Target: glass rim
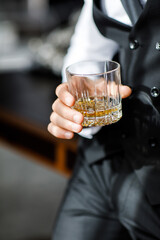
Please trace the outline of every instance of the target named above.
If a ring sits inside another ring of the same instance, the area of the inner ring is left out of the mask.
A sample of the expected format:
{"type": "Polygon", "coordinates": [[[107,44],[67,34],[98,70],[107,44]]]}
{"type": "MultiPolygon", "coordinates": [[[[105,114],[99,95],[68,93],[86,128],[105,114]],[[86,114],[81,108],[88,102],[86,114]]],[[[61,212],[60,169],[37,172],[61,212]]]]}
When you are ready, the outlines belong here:
{"type": "Polygon", "coordinates": [[[79,76],[84,76],[82,77],[89,76],[97,76],[106,74],[117,71],[119,68],[120,70],[120,64],[118,62],[111,60],[105,60],[101,61],[95,60],[81,60],[83,61],[76,62],[66,67],[66,72],[67,72],[72,75],[79,76]],[[87,62],[97,63],[95,62],[99,63],[103,63],[108,62],[114,63],[118,66],[116,68],[112,70],[106,71],[99,73],[86,73],[82,74],[73,72],[74,71],[69,71],[69,67],[70,68],[75,65],[82,63],[89,63],[87,62]]]}

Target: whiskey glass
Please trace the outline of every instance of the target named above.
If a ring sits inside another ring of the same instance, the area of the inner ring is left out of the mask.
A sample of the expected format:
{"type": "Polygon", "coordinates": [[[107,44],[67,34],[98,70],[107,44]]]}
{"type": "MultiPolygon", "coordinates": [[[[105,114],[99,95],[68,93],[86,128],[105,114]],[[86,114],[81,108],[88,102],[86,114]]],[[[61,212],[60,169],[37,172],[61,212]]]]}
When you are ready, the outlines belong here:
{"type": "Polygon", "coordinates": [[[84,117],[84,120],[82,124],[83,127],[87,127],[102,126],[111,124],[119,121],[122,116],[122,103],[121,96],[119,91],[119,87],[121,83],[120,64],[114,61],[107,60],[105,61],[84,61],[75,63],[71,65],[66,68],[66,75],[69,88],[69,92],[72,94],[75,99],[74,109],[82,113],[84,117]]]}

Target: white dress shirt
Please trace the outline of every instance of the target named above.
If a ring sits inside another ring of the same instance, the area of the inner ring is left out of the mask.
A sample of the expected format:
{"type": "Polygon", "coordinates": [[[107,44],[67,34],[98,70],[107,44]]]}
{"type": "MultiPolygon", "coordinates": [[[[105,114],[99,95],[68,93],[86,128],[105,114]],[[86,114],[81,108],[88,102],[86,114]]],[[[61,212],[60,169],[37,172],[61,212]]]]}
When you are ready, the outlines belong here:
{"type": "MultiPolygon", "coordinates": [[[[66,81],[65,70],[66,67],[73,63],[85,60],[98,60],[102,61],[107,59],[111,60],[117,51],[118,51],[119,47],[118,43],[110,39],[105,38],[98,30],[94,22],[92,14],[92,4],[93,4],[92,0],[84,0],[84,5],[75,28],[75,31],[71,39],[70,46],[68,50],[67,54],[64,59],[64,63],[62,73],[62,77],[63,81],[66,81]]],[[[103,10],[108,16],[113,18],[128,25],[132,25],[130,20],[120,0],[102,0],[101,3],[103,10]]],[[[82,130],[79,134],[84,137],[88,138],[92,138],[93,134],[99,131],[100,127],[93,127],[87,128],[82,130]]],[[[145,4],[146,0],[141,0],[141,4],[145,4]]]]}

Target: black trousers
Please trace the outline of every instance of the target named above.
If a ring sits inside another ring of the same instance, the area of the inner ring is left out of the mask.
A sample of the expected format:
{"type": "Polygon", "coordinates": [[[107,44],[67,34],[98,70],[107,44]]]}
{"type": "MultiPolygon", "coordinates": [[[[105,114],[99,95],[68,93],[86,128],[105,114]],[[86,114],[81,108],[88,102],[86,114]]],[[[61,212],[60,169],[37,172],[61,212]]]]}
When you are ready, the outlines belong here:
{"type": "Polygon", "coordinates": [[[55,224],[53,234],[53,240],[131,240],[156,240],[160,239],[160,205],[151,206],[135,173],[127,160],[123,155],[123,153],[119,153],[97,162],[89,164],[81,157],[78,159],[73,176],[70,181],[55,224]]]}

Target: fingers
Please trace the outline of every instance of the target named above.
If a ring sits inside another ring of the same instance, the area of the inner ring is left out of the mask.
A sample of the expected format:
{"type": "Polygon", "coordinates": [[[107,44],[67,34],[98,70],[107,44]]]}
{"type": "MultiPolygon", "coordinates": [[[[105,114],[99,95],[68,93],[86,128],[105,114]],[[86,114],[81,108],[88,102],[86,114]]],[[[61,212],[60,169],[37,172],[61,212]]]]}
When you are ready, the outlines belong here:
{"type": "Polygon", "coordinates": [[[48,131],[54,136],[58,138],[69,139],[73,138],[74,134],[80,132],[82,129],[83,115],[70,107],[73,106],[75,101],[73,96],[69,93],[67,84],[62,84],[57,87],[56,92],[57,96],[58,96],[57,100],[53,103],[52,107],[53,111],[51,114],[50,118],[50,122],[48,126],[48,131]]]}
{"type": "Polygon", "coordinates": [[[120,93],[122,98],[126,98],[130,96],[132,92],[132,89],[129,87],[125,85],[120,85],[120,93]]]}
{"type": "Polygon", "coordinates": [[[81,125],[66,119],[64,120],[65,119],[57,114],[58,113],[53,112],[51,115],[50,119],[53,125],[54,125],[67,130],[73,132],[77,133],[81,131],[82,130],[82,126],[81,125]]]}
{"type": "Polygon", "coordinates": [[[48,131],[53,135],[58,138],[69,139],[73,138],[74,134],[79,132],[82,130],[82,126],[80,123],[83,121],[83,115],[82,117],[80,113],[80,119],[78,114],[78,118],[74,113],[68,114],[68,118],[70,119],[74,119],[72,121],[62,117],[58,114],[56,112],[52,112],[51,116],[50,117],[50,121],[51,121],[49,125],[48,126],[48,131]],[[77,121],[80,122],[79,124],[76,123],[77,121]]]}
{"type": "MultiPolygon", "coordinates": [[[[79,112],[67,106],[62,102],[61,101],[60,99],[57,99],[53,104],[52,106],[53,112],[54,113],[58,114],[61,117],[66,120],[80,124],[83,122],[83,115],[79,112]]],[[[53,120],[53,116],[52,116],[53,114],[51,116],[51,121],[53,120]]]]}
{"type": "Polygon", "coordinates": [[[59,99],[65,104],[68,106],[70,106],[70,107],[74,105],[75,100],[73,96],[69,93],[68,89],[68,85],[67,83],[63,83],[59,85],[56,89],[56,94],[59,99]]]}
{"type": "Polygon", "coordinates": [[[63,129],[57,126],[54,126],[51,122],[48,126],[48,131],[54,136],[58,138],[66,139],[70,139],[73,138],[74,134],[73,132],[70,132],[63,129]]]}

